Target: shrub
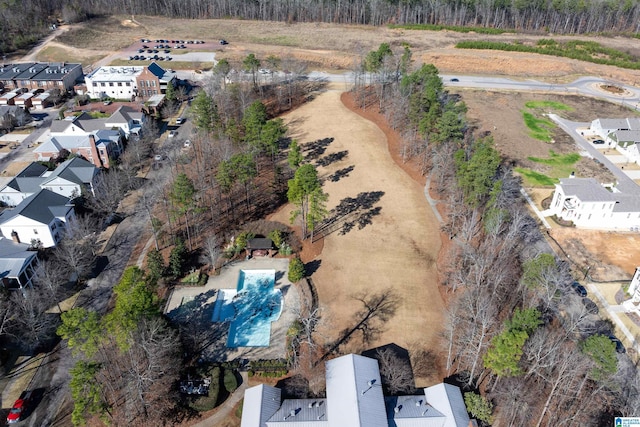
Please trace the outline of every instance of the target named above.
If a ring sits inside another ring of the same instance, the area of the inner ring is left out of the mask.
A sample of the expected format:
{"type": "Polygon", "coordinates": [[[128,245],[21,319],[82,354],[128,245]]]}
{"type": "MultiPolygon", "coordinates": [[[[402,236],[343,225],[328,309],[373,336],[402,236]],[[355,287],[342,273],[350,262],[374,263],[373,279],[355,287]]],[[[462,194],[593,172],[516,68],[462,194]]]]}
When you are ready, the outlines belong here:
{"type": "Polygon", "coordinates": [[[305,273],[304,269],[304,265],[299,258],[295,257],[290,260],[289,267],[288,278],[290,282],[295,283],[299,281],[304,277],[305,273]]]}
{"type": "Polygon", "coordinates": [[[225,369],[224,372],[224,379],[223,377],[224,385],[225,389],[230,393],[234,392],[237,389],[238,385],[237,379],[234,371],[230,369],[225,369]]]}
{"type": "Polygon", "coordinates": [[[147,257],[147,267],[150,276],[154,279],[158,279],[164,276],[166,271],[166,266],[163,258],[161,253],[157,249],[153,249],[148,252],[147,257]]]}
{"type": "Polygon", "coordinates": [[[235,240],[234,249],[235,253],[237,254],[239,253],[247,247],[248,241],[249,240],[255,237],[255,234],[251,232],[246,231],[242,231],[244,232],[239,233],[235,240]]]}
{"type": "Polygon", "coordinates": [[[268,238],[272,240],[274,244],[277,248],[281,248],[282,244],[285,243],[283,233],[279,230],[275,229],[268,233],[268,238]]]}

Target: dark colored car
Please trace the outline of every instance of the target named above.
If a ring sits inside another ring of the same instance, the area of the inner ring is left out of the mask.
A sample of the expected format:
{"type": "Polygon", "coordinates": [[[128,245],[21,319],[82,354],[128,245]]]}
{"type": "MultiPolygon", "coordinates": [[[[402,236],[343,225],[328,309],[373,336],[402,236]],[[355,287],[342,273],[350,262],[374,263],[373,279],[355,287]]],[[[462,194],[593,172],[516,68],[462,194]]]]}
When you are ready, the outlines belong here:
{"type": "Polygon", "coordinates": [[[605,141],[600,139],[597,139],[593,141],[593,144],[598,145],[605,144],[605,141]]]}
{"type": "Polygon", "coordinates": [[[222,45],[227,45],[228,43],[226,40],[222,39],[218,42],[222,45]]]}
{"type": "Polygon", "coordinates": [[[451,78],[450,81],[453,82],[459,82],[459,79],[457,78],[451,78]]]}
{"type": "Polygon", "coordinates": [[[615,344],[616,350],[616,352],[622,354],[622,353],[626,353],[626,349],[622,343],[615,335],[611,334],[607,337],[615,344]]]}
{"type": "Polygon", "coordinates": [[[7,417],[7,424],[12,424],[16,423],[20,421],[22,416],[30,402],[32,393],[31,391],[26,391],[22,393],[19,399],[16,400],[7,417]]]}
{"type": "Polygon", "coordinates": [[[573,281],[571,285],[575,292],[582,297],[586,297],[587,296],[587,292],[586,288],[576,281],[573,281]]]}

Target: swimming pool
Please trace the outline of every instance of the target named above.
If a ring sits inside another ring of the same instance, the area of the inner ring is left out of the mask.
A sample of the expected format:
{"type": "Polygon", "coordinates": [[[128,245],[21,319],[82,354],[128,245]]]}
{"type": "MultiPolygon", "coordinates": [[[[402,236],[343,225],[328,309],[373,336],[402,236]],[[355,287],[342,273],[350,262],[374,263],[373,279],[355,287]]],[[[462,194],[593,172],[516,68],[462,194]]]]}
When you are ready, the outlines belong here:
{"type": "Polygon", "coordinates": [[[227,347],[268,347],[270,342],[271,323],[279,319],[282,309],[282,295],[279,289],[274,289],[275,281],[275,270],[240,270],[236,290],[228,289],[220,290],[217,298],[212,321],[220,322],[231,319],[227,343],[227,347]]]}

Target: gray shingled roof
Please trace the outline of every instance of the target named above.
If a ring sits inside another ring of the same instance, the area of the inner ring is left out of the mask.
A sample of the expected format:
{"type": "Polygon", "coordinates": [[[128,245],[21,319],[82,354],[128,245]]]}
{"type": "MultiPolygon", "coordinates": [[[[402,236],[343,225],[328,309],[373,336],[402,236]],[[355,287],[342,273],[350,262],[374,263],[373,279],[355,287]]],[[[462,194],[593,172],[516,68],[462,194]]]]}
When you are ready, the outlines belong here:
{"type": "Polygon", "coordinates": [[[583,202],[615,201],[619,198],[613,193],[608,191],[593,178],[562,178],[560,181],[563,191],[566,196],[574,196],[578,198],[583,202]]]}
{"type": "Polygon", "coordinates": [[[68,205],[69,199],[66,197],[45,189],[41,189],[37,193],[30,196],[25,199],[13,209],[5,210],[0,216],[0,223],[4,223],[9,220],[19,215],[26,217],[44,224],[49,224],[54,218],[63,216],[72,206],[68,205]]]}
{"type": "Polygon", "coordinates": [[[441,426],[444,421],[445,416],[426,402],[426,398],[424,394],[420,395],[402,396],[385,396],[385,404],[387,411],[387,416],[388,420],[407,419],[414,419],[437,418],[441,426]]]}
{"type": "Polygon", "coordinates": [[[287,422],[287,425],[291,425],[291,423],[302,423],[310,421],[322,421],[327,422],[327,406],[326,399],[285,399],[282,403],[279,409],[268,421],[270,423],[287,422]]]}
{"type": "Polygon", "coordinates": [[[43,183],[43,185],[58,177],[60,177],[77,184],[84,184],[91,183],[98,172],[98,169],[91,163],[79,157],[73,157],[60,164],[46,179],[43,183]]]}
{"type": "Polygon", "coordinates": [[[16,175],[16,177],[41,177],[48,169],[47,167],[41,164],[36,162],[32,162],[16,175]]]}
{"type": "Polygon", "coordinates": [[[640,119],[634,118],[612,119],[606,119],[603,118],[599,119],[601,127],[604,129],[619,129],[636,130],[640,130],[640,119]]]}
{"type": "Polygon", "coordinates": [[[17,278],[22,270],[37,254],[37,252],[28,250],[30,245],[23,243],[15,243],[12,239],[0,237],[0,278],[17,278]]]}

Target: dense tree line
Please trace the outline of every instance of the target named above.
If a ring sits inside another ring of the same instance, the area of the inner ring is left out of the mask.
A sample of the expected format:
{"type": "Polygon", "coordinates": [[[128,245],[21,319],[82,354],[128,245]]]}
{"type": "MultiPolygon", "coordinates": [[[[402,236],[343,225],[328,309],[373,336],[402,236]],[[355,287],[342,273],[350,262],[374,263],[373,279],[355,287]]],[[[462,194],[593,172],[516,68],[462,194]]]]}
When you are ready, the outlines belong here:
{"type": "Polygon", "coordinates": [[[382,25],[391,23],[400,24],[428,24],[488,27],[529,31],[548,31],[556,33],[629,32],[637,34],[640,30],[640,6],[637,0],[618,1],[606,0],[424,0],[410,1],[388,0],[348,0],[336,2],[318,1],[300,1],[286,2],[274,0],[257,2],[252,0],[183,0],[142,0],[134,2],[127,0],[91,0],[53,1],[33,0],[18,1],[2,0],[0,4],[0,53],[9,52],[35,42],[46,34],[51,23],[58,17],[70,23],[99,14],[161,15],[171,17],[199,19],[218,18],[234,18],[296,22],[326,22],[352,24],[382,25]]]}
{"type": "Polygon", "coordinates": [[[529,215],[520,194],[520,181],[503,162],[490,135],[476,135],[466,123],[464,103],[444,89],[434,66],[428,64],[407,73],[400,79],[388,79],[384,63],[393,68],[398,53],[382,47],[365,57],[360,68],[374,71],[367,82],[355,80],[354,96],[368,106],[380,106],[391,124],[402,131],[405,138],[402,154],[406,161],[415,161],[431,178],[448,208],[443,229],[452,241],[441,270],[444,275],[443,287],[451,295],[444,335],[446,346],[445,370],[467,384],[467,407],[486,421],[498,420],[507,425],[597,425],[615,413],[624,414],[637,406],[640,372],[628,357],[616,355],[615,346],[607,336],[614,329],[610,323],[590,314],[583,304],[577,304],[570,284],[573,280],[568,265],[556,257],[544,240],[534,219],[529,215]],[[386,94],[381,104],[375,97],[386,94]]]}

